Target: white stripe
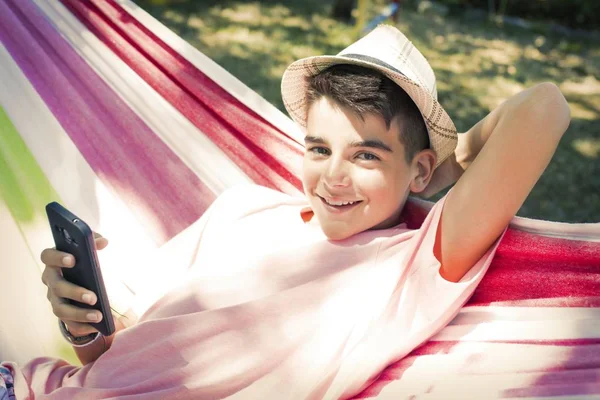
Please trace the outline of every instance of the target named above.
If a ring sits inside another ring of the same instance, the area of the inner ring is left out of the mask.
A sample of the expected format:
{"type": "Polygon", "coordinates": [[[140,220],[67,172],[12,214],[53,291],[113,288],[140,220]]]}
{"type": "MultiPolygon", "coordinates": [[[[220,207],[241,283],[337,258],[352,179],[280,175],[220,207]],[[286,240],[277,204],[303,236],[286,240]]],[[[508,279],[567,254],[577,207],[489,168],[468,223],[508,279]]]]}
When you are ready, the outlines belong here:
{"type": "Polygon", "coordinates": [[[543,340],[600,339],[600,320],[580,319],[566,322],[561,320],[529,321],[498,321],[475,324],[453,325],[448,326],[430,339],[433,341],[504,341],[509,342],[543,340]]]}
{"type": "Polygon", "coordinates": [[[600,242],[600,223],[568,223],[548,221],[532,219],[521,217],[514,217],[511,223],[511,227],[520,230],[545,236],[565,239],[580,240],[596,242],[600,242]]]}
{"type": "Polygon", "coordinates": [[[582,307],[517,307],[480,306],[476,307],[464,307],[449,325],[460,325],[482,323],[494,321],[537,321],[552,320],[569,321],[591,319],[596,319],[600,320],[600,308],[582,307]]]}
{"type": "Polygon", "coordinates": [[[600,339],[600,308],[578,308],[527,307],[465,307],[459,313],[444,329],[434,336],[431,340],[442,341],[505,341],[510,342],[536,340],[600,339]]]}
{"type": "Polygon", "coordinates": [[[219,65],[184,40],[131,1],[127,0],[116,0],[126,11],[155,34],[188,61],[240,101],[300,144],[304,144],[304,136],[296,124],[278,109],[219,65]]]}
{"type": "Polygon", "coordinates": [[[150,86],[91,32],[59,2],[51,0],[34,0],[63,36],[81,56],[98,74],[164,142],[169,146],[212,192],[218,194],[235,184],[252,182],[247,175],[205,135],[199,130],[184,116],[150,86]]]}

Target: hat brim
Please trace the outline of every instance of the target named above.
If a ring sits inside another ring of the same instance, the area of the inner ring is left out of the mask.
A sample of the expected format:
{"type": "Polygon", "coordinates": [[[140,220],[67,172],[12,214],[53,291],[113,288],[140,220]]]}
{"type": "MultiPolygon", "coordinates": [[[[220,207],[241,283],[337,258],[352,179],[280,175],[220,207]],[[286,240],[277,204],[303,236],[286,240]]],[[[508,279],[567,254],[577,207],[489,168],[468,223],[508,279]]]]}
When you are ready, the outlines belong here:
{"type": "Polygon", "coordinates": [[[307,85],[307,77],[316,75],[331,66],[342,64],[349,64],[361,66],[377,70],[392,80],[406,92],[421,112],[428,131],[431,147],[437,155],[436,167],[455,151],[456,145],[458,140],[456,128],[450,117],[434,97],[426,90],[400,72],[372,62],[341,56],[317,56],[301,59],[291,64],[283,74],[281,86],[283,103],[293,120],[297,122],[302,128],[306,128],[307,105],[306,101],[307,85]]]}

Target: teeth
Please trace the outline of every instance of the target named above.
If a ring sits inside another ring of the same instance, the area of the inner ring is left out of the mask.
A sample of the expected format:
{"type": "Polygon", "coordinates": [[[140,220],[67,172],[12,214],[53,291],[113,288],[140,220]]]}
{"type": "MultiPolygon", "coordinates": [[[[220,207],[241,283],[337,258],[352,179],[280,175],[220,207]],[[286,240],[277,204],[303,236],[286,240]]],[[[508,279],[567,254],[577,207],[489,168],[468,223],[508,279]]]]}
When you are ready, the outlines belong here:
{"type": "Polygon", "coordinates": [[[354,201],[344,202],[334,202],[327,199],[324,200],[329,204],[334,206],[351,205],[357,202],[354,201]]]}

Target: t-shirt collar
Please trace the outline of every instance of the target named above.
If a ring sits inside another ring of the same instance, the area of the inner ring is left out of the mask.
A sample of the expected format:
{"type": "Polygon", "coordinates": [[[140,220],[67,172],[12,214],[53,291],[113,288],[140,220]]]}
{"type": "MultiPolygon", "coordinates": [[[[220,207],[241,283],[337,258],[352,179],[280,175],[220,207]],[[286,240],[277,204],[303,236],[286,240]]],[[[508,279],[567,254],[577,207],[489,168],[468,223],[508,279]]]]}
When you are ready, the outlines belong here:
{"type": "MultiPolygon", "coordinates": [[[[307,223],[312,222],[311,221],[314,216],[314,212],[311,208],[310,206],[304,206],[300,211],[300,216],[304,223],[307,223]]],[[[407,224],[405,220],[403,219],[404,220],[394,227],[395,228],[407,229],[407,224]]]]}

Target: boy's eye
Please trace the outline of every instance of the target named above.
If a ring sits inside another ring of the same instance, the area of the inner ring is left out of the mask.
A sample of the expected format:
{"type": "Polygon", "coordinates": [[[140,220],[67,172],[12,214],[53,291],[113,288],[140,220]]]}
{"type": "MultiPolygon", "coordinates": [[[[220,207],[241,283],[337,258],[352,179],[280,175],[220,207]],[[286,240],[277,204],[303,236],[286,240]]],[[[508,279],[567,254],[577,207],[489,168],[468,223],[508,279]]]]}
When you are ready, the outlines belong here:
{"type": "Polygon", "coordinates": [[[364,160],[369,161],[374,161],[381,160],[377,156],[371,153],[360,153],[357,157],[364,160]]]}
{"type": "Polygon", "coordinates": [[[329,150],[327,148],[321,147],[313,147],[309,149],[309,151],[320,155],[327,155],[329,154],[329,150]]]}

